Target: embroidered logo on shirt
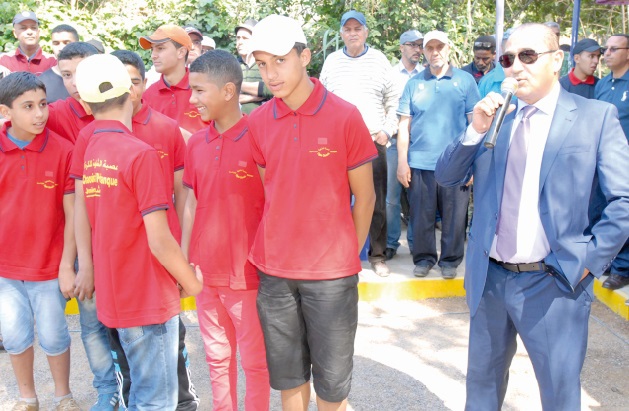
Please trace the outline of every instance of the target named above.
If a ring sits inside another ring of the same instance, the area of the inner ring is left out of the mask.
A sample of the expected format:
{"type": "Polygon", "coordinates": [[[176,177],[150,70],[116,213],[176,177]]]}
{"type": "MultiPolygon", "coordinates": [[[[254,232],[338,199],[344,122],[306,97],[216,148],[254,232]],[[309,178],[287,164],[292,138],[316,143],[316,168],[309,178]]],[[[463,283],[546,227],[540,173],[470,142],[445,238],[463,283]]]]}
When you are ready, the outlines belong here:
{"type": "Polygon", "coordinates": [[[326,157],[338,152],[335,150],[331,150],[331,149],[327,147],[328,142],[328,138],[318,138],[318,144],[323,146],[316,150],[309,150],[310,153],[314,153],[318,155],[316,156],[322,157],[326,157]]]}
{"type": "Polygon", "coordinates": [[[185,115],[190,118],[195,118],[200,116],[200,114],[196,111],[190,111],[188,112],[184,112],[184,116],[185,115]]]}
{"type": "Polygon", "coordinates": [[[253,175],[249,174],[246,170],[242,169],[238,169],[237,171],[229,171],[229,173],[234,175],[236,178],[241,180],[244,179],[253,177],[253,175]]]}
{"type": "Polygon", "coordinates": [[[37,182],[37,184],[43,186],[44,188],[51,189],[52,189],[59,185],[58,184],[51,180],[47,180],[42,182],[37,182]]]}

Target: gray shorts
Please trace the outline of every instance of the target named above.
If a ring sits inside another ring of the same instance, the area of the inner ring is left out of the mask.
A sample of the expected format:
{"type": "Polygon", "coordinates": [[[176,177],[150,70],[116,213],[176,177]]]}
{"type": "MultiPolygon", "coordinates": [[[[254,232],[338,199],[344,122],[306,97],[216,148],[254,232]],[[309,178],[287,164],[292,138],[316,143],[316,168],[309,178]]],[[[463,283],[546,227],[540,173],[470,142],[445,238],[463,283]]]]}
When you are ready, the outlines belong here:
{"type": "Polygon", "coordinates": [[[299,386],[309,381],[312,373],[315,391],[319,397],[328,402],[339,402],[347,398],[350,390],[353,365],[354,342],[357,327],[358,309],[358,275],[331,280],[308,281],[304,280],[293,280],[272,276],[259,272],[260,281],[257,299],[257,307],[264,336],[271,387],[277,390],[288,390],[299,386]]]}

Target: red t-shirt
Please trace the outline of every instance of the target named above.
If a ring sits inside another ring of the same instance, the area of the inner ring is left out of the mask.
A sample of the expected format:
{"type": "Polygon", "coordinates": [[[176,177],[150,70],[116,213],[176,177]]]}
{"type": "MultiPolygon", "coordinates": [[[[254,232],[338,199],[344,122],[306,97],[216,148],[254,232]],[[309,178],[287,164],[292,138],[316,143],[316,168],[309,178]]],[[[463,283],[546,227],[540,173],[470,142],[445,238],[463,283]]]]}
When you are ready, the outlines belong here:
{"type": "Polygon", "coordinates": [[[74,97],[69,97],[65,100],[59,100],[48,105],[49,109],[49,117],[47,125],[50,129],[74,144],[81,129],[91,123],[95,119],[91,114],[87,114],[79,102],[74,97]]]}
{"type": "Polygon", "coordinates": [[[186,74],[178,84],[167,86],[162,75],[158,81],[150,86],[143,95],[143,99],[154,109],[172,119],[176,120],[179,126],[192,133],[193,133],[209,125],[203,121],[196,107],[189,102],[192,91],[189,85],[189,72],[186,68],[186,74]]]}
{"type": "Polygon", "coordinates": [[[46,129],[21,151],[7,136],[7,131],[10,126],[10,121],[2,125],[0,133],[0,248],[0,277],[25,281],[44,281],[57,279],[64,243],[64,232],[65,218],[63,206],[63,195],[74,193],[74,181],[69,176],[72,151],[72,145],[56,134],[46,129]]]}
{"type": "Polygon", "coordinates": [[[150,252],[143,216],[154,211],[168,209],[169,198],[163,176],[162,165],[157,151],[133,136],[123,124],[117,121],[94,120],[95,125],[93,133],[89,138],[84,157],[83,188],[89,221],[92,228],[92,249],[94,266],[95,288],[98,292],[97,309],[99,320],[109,328],[121,328],[163,323],[180,312],[179,292],[175,280],[150,252]]]}
{"type": "MultiPolygon", "coordinates": [[[[174,193],[174,172],[184,169],[185,145],[180,129],[175,121],[155,111],[144,103],[141,109],[133,118],[133,135],[157,150],[162,161],[165,182],[168,193],[174,193]]],[[[92,123],[81,130],[75,144],[73,159],[70,174],[72,178],[81,179],[83,174],[85,148],[96,127],[95,123],[92,123]]],[[[181,226],[173,202],[172,194],[169,199],[167,214],[169,226],[173,235],[177,241],[181,242],[181,226]]]]}
{"type": "Polygon", "coordinates": [[[199,131],[190,138],[186,152],[186,167],[184,171],[184,185],[194,190],[197,201],[197,205],[191,237],[190,254],[190,262],[200,265],[204,277],[204,285],[226,287],[236,290],[257,289],[258,281],[257,270],[247,259],[264,208],[264,191],[257,167],[251,154],[247,117],[245,114],[237,124],[221,135],[216,129],[213,121],[208,128],[199,131]]]}
{"type": "Polygon", "coordinates": [[[57,65],[57,60],[52,56],[49,57],[44,55],[40,47],[35,54],[29,59],[18,47],[13,54],[6,54],[0,57],[0,65],[4,66],[12,72],[26,71],[34,74],[38,76],[42,74],[45,71],[57,65]]]}
{"type": "Polygon", "coordinates": [[[263,272],[278,277],[305,280],[325,280],[353,275],[361,271],[356,233],[351,214],[348,172],[376,158],[377,151],[362,117],[356,107],[327,91],[317,79],[311,78],[316,86],[307,100],[296,112],[292,110],[280,99],[274,98],[251,113],[249,121],[253,156],[258,165],[266,168],[264,185],[266,197],[264,214],[248,259],[263,272]]]}

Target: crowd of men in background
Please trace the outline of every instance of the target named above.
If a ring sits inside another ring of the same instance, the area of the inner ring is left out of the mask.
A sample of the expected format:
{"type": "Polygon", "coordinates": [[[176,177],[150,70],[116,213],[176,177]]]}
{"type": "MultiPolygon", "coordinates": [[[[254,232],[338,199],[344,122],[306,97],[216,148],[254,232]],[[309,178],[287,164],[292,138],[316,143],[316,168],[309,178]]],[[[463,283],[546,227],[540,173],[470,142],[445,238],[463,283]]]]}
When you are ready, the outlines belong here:
{"type": "MultiPolygon", "coordinates": [[[[393,67],[385,55],[367,44],[369,32],[364,14],[353,10],[342,15],[340,33],[345,46],[325,59],[319,80],[324,88],[357,108],[378,151],[372,162],[375,205],[369,229],[368,259],[374,272],[383,278],[391,274],[387,262],[397,256],[403,224],[407,224],[407,240],[416,277],[426,277],[436,265],[444,279],[454,279],[463,259],[469,221],[468,217],[473,181],[448,186],[440,185],[435,172],[443,153],[470,128],[475,108],[492,92],[497,94],[510,66],[506,59],[496,65],[496,41],[493,35],[483,35],[474,40],[472,62],[460,68],[454,67],[449,58],[452,44],[446,33],[436,30],[423,34],[411,27],[399,37],[400,59],[393,67]],[[407,202],[411,219],[404,219],[402,205],[407,202]],[[437,229],[441,230],[441,247],[437,247],[437,229]]],[[[37,75],[45,83],[48,103],[52,103],[48,127],[60,130],[78,145],[79,131],[94,119],[79,101],[74,78],[77,64],[89,55],[106,53],[103,44],[96,39],[81,43],[76,29],[66,23],[55,27],[50,32],[53,55],[45,54],[40,46],[39,20],[33,12],[21,12],[14,17],[13,26],[18,45],[15,51],[0,56],[1,74],[24,71],[37,75]]],[[[139,39],[140,48],[151,51],[152,67],[144,73],[144,66],[133,83],[142,90],[135,115],[143,104],[175,121],[183,142],[209,125],[191,101],[190,66],[203,55],[217,46],[214,41],[192,26],[163,25],[152,34],[139,39]]],[[[608,37],[604,48],[589,37],[578,41],[572,51],[574,67],[566,59],[557,75],[558,83],[570,93],[610,103],[616,107],[624,134],[629,139],[629,36],[620,34],[608,37]],[[594,76],[602,57],[611,72],[601,80],[594,76]]],[[[238,102],[243,113],[250,114],[274,97],[265,81],[249,45],[258,21],[250,18],[234,28],[237,59],[243,73],[238,102]]],[[[113,361],[103,364],[94,340],[84,336],[84,342],[93,372],[99,397],[93,410],[107,409],[118,400],[113,361]]],[[[180,324],[179,377],[179,409],[196,409],[198,400],[186,369],[185,328],[180,324]]],[[[604,288],[615,290],[629,285],[629,247],[626,243],[608,268],[609,276],[603,283],[604,288]]],[[[598,185],[590,200],[588,230],[592,230],[601,219],[608,200],[598,185]]],[[[182,218],[185,201],[182,183],[183,167],[174,171],[174,218],[182,218]]],[[[514,55],[524,64],[534,64],[543,54],[558,50],[520,49],[514,55]]],[[[558,46],[560,33],[557,23],[546,23],[556,35],[558,46]]],[[[503,50],[513,32],[508,29],[503,37],[503,50]]],[[[93,314],[94,334],[98,334],[98,319],[93,314]]],[[[81,306],[82,324],[84,312],[86,319],[90,308],[81,306]]]]}

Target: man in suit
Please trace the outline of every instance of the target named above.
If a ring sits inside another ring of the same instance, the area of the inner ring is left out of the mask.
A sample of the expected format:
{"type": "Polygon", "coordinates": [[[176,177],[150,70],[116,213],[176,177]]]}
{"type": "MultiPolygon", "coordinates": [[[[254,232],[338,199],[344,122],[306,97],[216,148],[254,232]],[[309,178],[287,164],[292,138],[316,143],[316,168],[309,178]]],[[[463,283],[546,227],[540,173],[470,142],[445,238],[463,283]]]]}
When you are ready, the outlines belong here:
{"type": "Polygon", "coordinates": [[[629,235],[629,184],[625,168],[629,161],[629,146],[620,125],[616,108],[606,103],[586,99],[563,90],[557,81],[563,58],[556,37],[548,28],[538,24],[525,24],[516,29],[509,39],[500,61],[507,76],[518,81],[517,99],[506,117],[493,150],[485,148],[482,142],[497,109],[504,101],[500,94],[490,93],[474,107],[472,122],[464,134],[444,151],[436,167],[435,176],[438,183],[446,186],[459,185],[474,175],[475,207],[466,260],[466,289],[471,318],[468,358],[466,410],[498,410],[502,405],[507,386],[509,366],[516,350],[516,334],[520,336],[529,354],[540,388],[543,410],[580,410],[580,374],[585,357],[593,278],[602,274],[629,235]],[[588,204],[595,174],[608,201],[601,218],[588,235],[588,204]]]}

